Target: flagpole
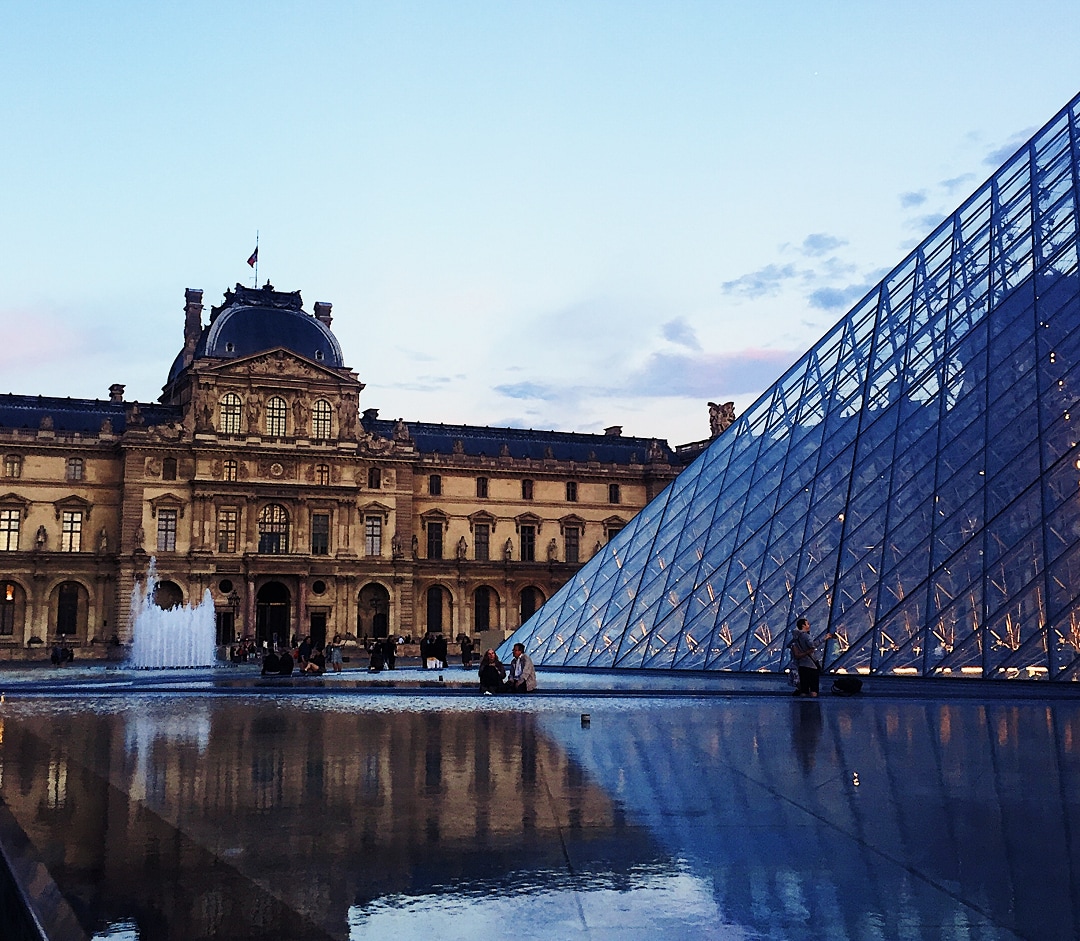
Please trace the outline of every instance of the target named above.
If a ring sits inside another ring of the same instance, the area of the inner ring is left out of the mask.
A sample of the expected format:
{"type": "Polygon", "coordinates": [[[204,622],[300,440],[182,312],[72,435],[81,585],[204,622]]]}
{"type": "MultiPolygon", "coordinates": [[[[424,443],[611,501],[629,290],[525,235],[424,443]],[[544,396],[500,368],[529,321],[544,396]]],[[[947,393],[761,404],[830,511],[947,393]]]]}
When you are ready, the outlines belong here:
{"type": "Polygon", "coordinates": [[[254,275],[255,282],[254,286],[257,290],[258,286],[258,262],[259,232],[257,229],[256,240],[255,258],[254,275]]]}

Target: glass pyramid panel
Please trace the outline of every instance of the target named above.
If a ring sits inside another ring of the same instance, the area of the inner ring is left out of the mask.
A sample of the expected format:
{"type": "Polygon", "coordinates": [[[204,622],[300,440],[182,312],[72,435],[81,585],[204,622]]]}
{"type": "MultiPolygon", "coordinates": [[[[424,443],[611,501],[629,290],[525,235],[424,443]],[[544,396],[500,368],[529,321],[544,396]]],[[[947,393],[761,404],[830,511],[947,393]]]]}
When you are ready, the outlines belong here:
{"type": "Polygon", "coordinates": [[[1077,245],[1080,184],[1080,95],[1020,149],[904,259],[662,493],[507,642],[522,641],[539,665],[688,670],[783,670],[794,618],[807,616],[815,632],[837,637],[826,649],[827,669],[845,672],[1072,681],[1080,678],[1080,282],[1077,245]]]}

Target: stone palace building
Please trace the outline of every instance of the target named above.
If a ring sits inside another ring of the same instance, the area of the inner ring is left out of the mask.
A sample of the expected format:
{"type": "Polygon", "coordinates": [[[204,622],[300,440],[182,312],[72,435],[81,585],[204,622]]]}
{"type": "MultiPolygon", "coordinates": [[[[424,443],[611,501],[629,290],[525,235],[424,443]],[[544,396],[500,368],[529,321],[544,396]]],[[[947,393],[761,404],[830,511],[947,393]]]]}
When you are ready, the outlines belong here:
{"type": "Polygon", "coordinates": [[[208,591],[216,612],[219,643],[247,634],[269,641],[310,633],[315,640],[337,633],[367,636],[508,632],[516,628],[675,477],[681,462],[663,440],[625,437],[617,426],[600,435],[385,420],[360,404],[364,385],[346,363],[331,327],[331,304],[318,302],[308,314],[298,292],[280,292],[268,284],[263,289],[236,286],[203,322],[202,291],[185,292],[184,342],[156,404],[124,401],[122,384],[110,386],[108,401],[0,394],[0,657],[21,657],[63,638],[85,656],[103,655],[110,644],[129,642],[131,591],[156,556],[159,605],[199,602],[208,591]]]}

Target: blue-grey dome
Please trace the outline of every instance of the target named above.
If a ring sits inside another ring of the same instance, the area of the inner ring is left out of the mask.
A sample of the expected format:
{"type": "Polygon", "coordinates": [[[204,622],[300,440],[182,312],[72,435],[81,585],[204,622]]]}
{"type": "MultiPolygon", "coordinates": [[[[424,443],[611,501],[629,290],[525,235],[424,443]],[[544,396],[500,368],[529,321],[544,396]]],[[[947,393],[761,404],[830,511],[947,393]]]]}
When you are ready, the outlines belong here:
{"type": "MultiPolygon", "coordinates": [[[[235,290],[226,292],[224,304],[211,310],[210,324],[202,330],[193,358],[239,358],[278,348],[285,348],[309,360],[334,368],[341,368],[344,364],[340,346],[328,325],[302,309],[300,292],[279,292],[268,286],[262,289],[246,288],[238,283],[235,290]]],[[[183,352],[170,368],[169,383],[177,377],[183,368],[183,352]]]]}

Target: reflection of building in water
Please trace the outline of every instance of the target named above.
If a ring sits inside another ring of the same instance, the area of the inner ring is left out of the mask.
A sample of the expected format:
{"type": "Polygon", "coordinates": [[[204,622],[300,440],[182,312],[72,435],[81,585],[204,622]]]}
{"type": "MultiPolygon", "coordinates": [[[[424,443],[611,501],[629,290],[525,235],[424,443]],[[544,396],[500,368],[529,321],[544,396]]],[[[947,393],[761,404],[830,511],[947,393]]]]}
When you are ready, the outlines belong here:
{"type": "Polygon", "coordinates": [[[289,931],[342,936],[349,907],[392,894],[499,891],[510,872],[527,872],[531,884],[559,883],[593,873],[602,881],[656,861],[656,844],[643,831],[625,824],[617,805],[537,729],[534,715],[483,713],[346,713],[262,704],[202,701],[182,707],[149,705],[108,714],[64,714],[59,738],[56,714],[9,720],[0,750],[2,797],[66,894],[80,898],[94,885],[86,910],[112,922],[132,918],[144,923],[142,939],[156,937],[152,924],[168,925],[168,937],[247,937],[250,925],[263,925],[267,939],[284,924],[289,931]],[[59,796],[53,768],[67,769],[59,796]],[[156,738],[143,734],[156,722],[164,729],[156,738]]]}

